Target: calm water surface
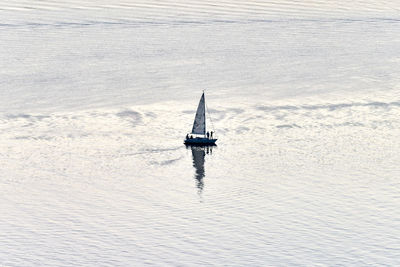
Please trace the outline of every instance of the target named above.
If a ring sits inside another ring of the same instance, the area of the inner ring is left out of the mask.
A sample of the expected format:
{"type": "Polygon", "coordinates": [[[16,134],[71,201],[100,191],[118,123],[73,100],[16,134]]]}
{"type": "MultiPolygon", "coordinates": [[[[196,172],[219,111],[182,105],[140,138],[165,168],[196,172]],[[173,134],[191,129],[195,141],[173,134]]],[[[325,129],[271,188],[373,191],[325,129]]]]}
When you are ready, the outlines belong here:
{"type": "Polygon", "coordinates": [[[294,1],[269,2],[204,2],[100,1],[95,4],[83,1],[42,1],[36,4],[14,0],[1,5],[0,48],[0,265],[5,266],[303,266],[335,266],[400,265],[400,182],[400,130],[399,59],[400,39],[398,5],[395,1],[327,4],[306,1],[300,6],[294,1]],[[203,89],[218,139],[218,146],[210,148],[185,147],[182,139],[191,128],[199,98],[203,89]]]}

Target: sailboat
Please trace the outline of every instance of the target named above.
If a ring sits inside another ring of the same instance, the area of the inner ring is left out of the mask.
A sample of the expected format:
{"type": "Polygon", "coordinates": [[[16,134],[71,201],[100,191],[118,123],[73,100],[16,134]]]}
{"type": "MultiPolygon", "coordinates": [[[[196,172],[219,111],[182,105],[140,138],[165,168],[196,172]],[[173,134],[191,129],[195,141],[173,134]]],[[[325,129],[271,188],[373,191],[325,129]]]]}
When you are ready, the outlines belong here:
{"type": "Polygon", "coordinates": [[[206,131],[206,109],[204,92],[204,90],[199,102],[192,129],[191,134],[187,134],[185,140],[184,139],[184,144],[191,145],[204,145],[202,146],[211,145],[215,145],[217,139],[213,137],[213,131],[209,132],[206,131]]]}

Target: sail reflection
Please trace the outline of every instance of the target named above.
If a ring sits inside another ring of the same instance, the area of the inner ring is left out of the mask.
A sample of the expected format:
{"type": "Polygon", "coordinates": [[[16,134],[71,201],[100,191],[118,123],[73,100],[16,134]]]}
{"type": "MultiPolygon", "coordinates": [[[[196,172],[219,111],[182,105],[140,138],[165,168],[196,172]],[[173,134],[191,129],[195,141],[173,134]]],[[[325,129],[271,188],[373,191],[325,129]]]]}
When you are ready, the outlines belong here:
{"type": "Polygon", "coordinates": [[[205,156],[206,154],[210,154],[211,156],[212,152],[213,146],[187,146],[188,149],[190,147],[192,152],[193,166],[195,169],[195,173],[194,177],[196,180],[196,186],[198,190],[198,193],[201,194],[203,190],[204,186],[204,182],[203,179],[205,176],[205,170],[204,166],[205,160],[205,156]]]}

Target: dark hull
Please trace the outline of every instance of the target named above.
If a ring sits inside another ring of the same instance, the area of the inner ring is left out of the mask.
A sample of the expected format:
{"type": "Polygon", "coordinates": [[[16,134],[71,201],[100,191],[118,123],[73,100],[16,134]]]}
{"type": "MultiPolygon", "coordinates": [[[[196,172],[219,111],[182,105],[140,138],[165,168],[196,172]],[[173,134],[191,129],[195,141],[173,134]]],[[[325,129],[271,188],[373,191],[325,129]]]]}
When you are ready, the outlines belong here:
{"type": "Polygon", "coordinates": [[[202,145],[206,146],[215,145],[217,139],[199,138],[195,138],[191,139],[186,139],[184,140],[184,144],[189,145],[195,145],[202,146],[202,145]]]}

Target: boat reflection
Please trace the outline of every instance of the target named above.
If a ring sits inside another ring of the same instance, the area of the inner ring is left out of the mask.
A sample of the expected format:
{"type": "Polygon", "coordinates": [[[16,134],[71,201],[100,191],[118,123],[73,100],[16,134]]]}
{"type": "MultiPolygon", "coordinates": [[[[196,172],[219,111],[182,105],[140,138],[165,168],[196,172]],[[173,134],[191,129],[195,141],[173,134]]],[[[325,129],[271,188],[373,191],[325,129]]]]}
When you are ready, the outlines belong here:
{"type": "Polygon", "coordinates": [[[203,179],[205,176],[205,170],[204,166],[205,160],[205,155],[207,154],[211,155],[213,150],[213,146],[193,146],[187,145],[186,147],[191,149],[192,152],[193,166],[195,169],[195,173],[194,177],[196,180],[196,186],[198,190],[198,193],[201,194],[203,190],[204,186],[204,182],[203,179]]]}

